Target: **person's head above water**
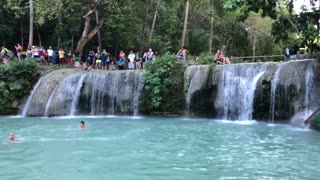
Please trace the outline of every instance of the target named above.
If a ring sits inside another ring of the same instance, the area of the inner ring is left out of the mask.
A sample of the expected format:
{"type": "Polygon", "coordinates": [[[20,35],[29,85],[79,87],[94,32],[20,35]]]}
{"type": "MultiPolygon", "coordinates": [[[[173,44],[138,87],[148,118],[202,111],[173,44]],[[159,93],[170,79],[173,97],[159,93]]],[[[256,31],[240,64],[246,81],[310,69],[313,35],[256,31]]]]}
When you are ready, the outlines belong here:
{"type": "Polygon", "coordinates": [[[81,129],[85,129],[86,127],[85,126],[85,122],[84,121],[80,121],[80,127],[81,129]]]}
{"type": "Polygon", "coordinates": [[[9,135],[9,139],[10,141],[14,141],[15,140],[15,136],[14,133],[10,133],[9,135]]]}

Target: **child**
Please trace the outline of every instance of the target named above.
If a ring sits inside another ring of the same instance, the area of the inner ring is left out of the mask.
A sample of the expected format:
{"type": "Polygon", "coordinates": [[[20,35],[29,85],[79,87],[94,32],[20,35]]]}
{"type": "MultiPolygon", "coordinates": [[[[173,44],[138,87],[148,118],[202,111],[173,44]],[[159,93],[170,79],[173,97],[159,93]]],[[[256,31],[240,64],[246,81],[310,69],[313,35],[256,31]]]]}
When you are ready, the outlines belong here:
{"type": "Polygon", "coordinates": [[[111,61],[110,65],[109,66],[109,70],[115,70],[116,69],[115,66],[114,61],[111,61]]]}
{"type": "Polygon", "coordinates": [[[72,52],[70,49],[67,55],[67,61],[69,65],[72,64],[73,56],[72,52]]]}
{"type": "Polygon", "coordinates": [[[109,65],[109,61],[108,52],[107,54],[106,49],[103,49],[103,52],[101,53],[102,67],[103,70],[107,70],[109,65]]]}
{"type": "Polygon", "coordinates": [[[76,51],[73,56],[74,66],[76,68],[80,68],[81,67],[80,60],[80,52],[78,51],[76,51]]]}
{"type": "Polygon", "coordinates": [[[96,69],[100,69],[101,67],[101,56],[99,52],[98,51],[95,55],[96,62],[95,67],[96,69]]]}

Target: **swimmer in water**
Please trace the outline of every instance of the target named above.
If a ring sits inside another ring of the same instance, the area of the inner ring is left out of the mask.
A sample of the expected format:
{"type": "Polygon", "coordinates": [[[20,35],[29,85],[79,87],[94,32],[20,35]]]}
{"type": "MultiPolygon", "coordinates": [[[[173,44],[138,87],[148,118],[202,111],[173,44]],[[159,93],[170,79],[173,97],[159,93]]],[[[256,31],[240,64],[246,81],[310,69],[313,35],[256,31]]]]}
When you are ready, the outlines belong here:
{"type": "Polygon", "coordinates": [[[9,136],[9,141],[14,142],[15,141],[15,137],[14,133],[10,133],[9,136]]]}
{"type": "Polygon", "coordinates": [[[81,121],[80,124],[80,129],[82,130],[86,129],[86,126],[84,121],[81,121]]]}

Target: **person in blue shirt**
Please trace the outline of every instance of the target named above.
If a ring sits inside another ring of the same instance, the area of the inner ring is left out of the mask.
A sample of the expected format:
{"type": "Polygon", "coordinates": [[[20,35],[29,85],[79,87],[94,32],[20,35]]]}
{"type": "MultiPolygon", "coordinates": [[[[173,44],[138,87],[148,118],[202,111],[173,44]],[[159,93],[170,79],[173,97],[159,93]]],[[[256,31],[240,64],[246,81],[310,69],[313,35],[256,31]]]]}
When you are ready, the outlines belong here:
{"type": "Polygon", "coordinates": [[[122,58],[121,59],[120,58],[118,62],[117,62],[119,70],[120,69],[124,69],[125,68],[125,64],[126,64],[124,59],[122,58]]]}

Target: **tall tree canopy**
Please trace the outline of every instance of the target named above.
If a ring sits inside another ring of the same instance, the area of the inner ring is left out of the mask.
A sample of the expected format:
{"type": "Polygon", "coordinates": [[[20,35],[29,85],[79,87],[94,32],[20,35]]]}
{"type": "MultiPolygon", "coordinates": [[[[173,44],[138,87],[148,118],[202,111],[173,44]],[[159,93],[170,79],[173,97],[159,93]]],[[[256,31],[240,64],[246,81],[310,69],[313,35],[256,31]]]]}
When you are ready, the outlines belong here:
{"type": "Polygon", "coordinates": [[[244,20],[248,18],[250,12],[261,13],[262,16],[266,16],[271,17],[274,21],[272,28],[272,34],[275,38],[276,42],[283,41],[293,40],[292,45],[299,47],[303,47],[307,46],[311,52],[319,51],[320,47],[320,38],[319,34],[320,28],[320,0],[309,0],[311,7],[309,10],[306,6],[302,7],[302,12],[294,12],[294,2],[297,0],[268,0],[264,1],[238,0],[229,0],[225,2],[224,8],[228,10],[232,10],[234,11],[238,10],[243,14],[240,16],[240,20],[244,20]]]}
{"type": "Polygon", "coordinates": [[[237,56],[280,54],[284,44],[295,44],[299,46],[307,46],[315,51],[318,47],[319,17],[318,0],[311,0],[313,6],[311,11],[305,10],[298,14],[293,11],[293,0],[266,0],[261,1],[241,0],[187,0],[158,0],[154,1],[148,0],[32,0],[32,4],[30,0],[0,0],[0,43],[12,49],[16,42],[20,42],[26,45],[31,39],[35,45],[41,45],[45,47],[52,46],[56,48],[61,47],[86,53],[90,49],[95,49],[100,45],[97,36],[99,31],[102,47],[114,55],[118,54],[120,50],[144,50],[151,48],[160,53],[169,52],[176,52],[180,47],[183,41],[184,28],[187,2],[189,2],[188,15],[184,43],[191,54],[196,55],[203,53],[213,52],[222,46],[227,45],[227,55],[237,56]],[[30,14],[30,6],[33,5],[33,14],[30,14]],[[34,25],[33,30],[29,33],[30,25],[34,25]],[[29,19],[34,18],[32,23],[29,19]]]}

